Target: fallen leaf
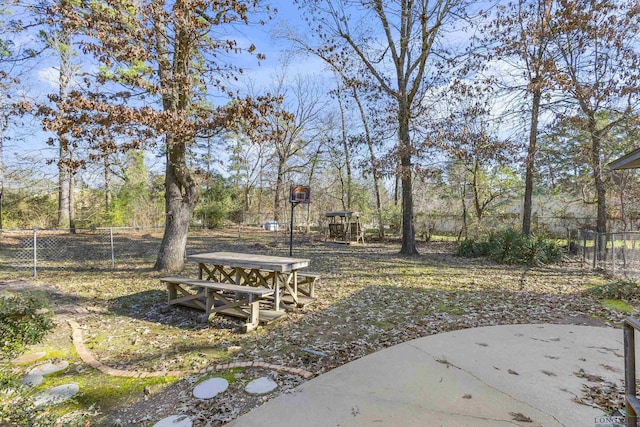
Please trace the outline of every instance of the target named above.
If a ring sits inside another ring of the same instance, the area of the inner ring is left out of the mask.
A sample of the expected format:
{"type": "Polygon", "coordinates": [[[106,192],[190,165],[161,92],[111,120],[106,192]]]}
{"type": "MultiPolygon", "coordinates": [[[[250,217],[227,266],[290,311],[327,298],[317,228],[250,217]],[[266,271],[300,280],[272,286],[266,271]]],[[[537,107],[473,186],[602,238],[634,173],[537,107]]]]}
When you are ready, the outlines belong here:
{"type": "Polygon", "coordinates": [[[510,416],[511,415],[513,420],[515,421],[524,422],[532,422],[534,421],[530,418],[521,413],[510,412],[510,416]]]}

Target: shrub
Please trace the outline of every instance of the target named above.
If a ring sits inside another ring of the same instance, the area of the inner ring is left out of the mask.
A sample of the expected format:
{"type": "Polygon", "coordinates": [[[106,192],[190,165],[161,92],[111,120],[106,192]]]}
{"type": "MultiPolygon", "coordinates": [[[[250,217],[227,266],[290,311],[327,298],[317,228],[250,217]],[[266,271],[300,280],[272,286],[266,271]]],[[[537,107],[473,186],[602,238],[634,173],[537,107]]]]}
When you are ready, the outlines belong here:
{"type": "Polygon", "coordinates": [[[31,292],[26,292],[19,294],[13,294],[0,297],[0,354],[5,357],[14,356],[26,346],[40,342],[45,335],[54,325],[52,313],[46,309],[48,302],[42,294],[31,292]]]}
{"type": "Polygon", "coordinates": [[[554,242],[541,236],[526,236],[515,230],[509,229],[503,231],[491,234],[486,241],[476,241],[472,239],[468,239],[461,242],[458,248],[458,255],[466,257],[486,256],[499,263],[506,264],[539,265],[547,264],[557,262],[561,260],[562,254],[558,245],[554,242]]]}
{"type": "Polygon", "coordinates": [[[76,411],[61,416],[45,407],[35,406],[33,399],[35,392],[32,388],[22,385],[20,379],[13,373],[9,372],[9,369],[0,369],[0,426],[5,427],[23,426],[36,427],[80,427],[88,425],[84,416],[76,411]]]}
{"type": "MultiPolygon", "coordinates": [[[[26,292],[0,296],[0,356],[4,359],[14,356],[28,345],[40,342],[47,332],[54,326],[52,313],[47,310],[48,302],[42,293],[26,292]]],[[[42,408],[33,406],[33,390],[21,384],[21,380],[9,364],[3,363],[0,367],[0,426],[22,426],[45,427],[58,425],[57,417],[42,408]]]]}
{"type": "Polygon", "coordinates": [[[603,299],[614,299],[630,301],[640,301],[640,288],[636,282],[628,280],[618,280],[602,285],[594,286],[587,289],[586,293],[603,299]]]}
{"type": "Polygon", "coordinates": [[[23,426],[42,427],[55,425],[56,417],[41,408],[33,406],[32,391],[26,387],[22,385],[19,378],[3,369],[0,373],[0,426],[23,426]]]}
{"type": "Polygon", "coordinates": [[[458,245],[457,252],[457,256],[467,257],[471,257],[480,256],[477,252],[477,242],[473,239],[465,239],[458,245]]]}

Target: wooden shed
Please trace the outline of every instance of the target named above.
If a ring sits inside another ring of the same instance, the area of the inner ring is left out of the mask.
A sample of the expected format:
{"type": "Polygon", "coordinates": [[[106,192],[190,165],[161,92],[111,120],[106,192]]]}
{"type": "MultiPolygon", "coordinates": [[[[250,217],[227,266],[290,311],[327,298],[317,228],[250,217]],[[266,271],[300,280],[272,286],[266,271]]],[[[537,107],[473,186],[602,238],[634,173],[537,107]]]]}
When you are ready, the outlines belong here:
{"type": "Polygon", "coordinates": [[[360,242],[364,243],[364,230],[360,222],[360,215],[358,212],[348,211],[337,211],[333,212],[327,212],[326,217],[330,219],[328,233],[326,238],[335,242],[344,243],[348,244],[352,242],[360,242]]]}

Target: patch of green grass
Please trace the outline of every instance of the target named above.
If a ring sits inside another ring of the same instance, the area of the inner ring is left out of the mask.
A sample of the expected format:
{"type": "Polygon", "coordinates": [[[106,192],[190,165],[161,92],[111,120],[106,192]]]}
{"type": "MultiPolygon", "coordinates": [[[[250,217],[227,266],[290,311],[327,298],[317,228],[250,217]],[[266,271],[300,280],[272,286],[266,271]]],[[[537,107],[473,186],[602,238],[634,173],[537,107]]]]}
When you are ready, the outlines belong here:
{"type": "Polygon", "coordinates": [[[40,350],[36,350],[33,352],[38,351],[45,351],[46,353],[45,357],[44,358],[37,361],[35,362],[37,363],[41,363],[42,361],[54,359],[67,359],[68,361],[69,355],[67,349],[57,349],[45,348],[47,349],[40,350]]]}
{"type": "Polygon", "coordinates": [[[435,235],[435,234],[431,236],[431,241],[436,242],[457,242],[458,240],[459,239],[455,236],[441,235],[435,235]]]}
{"type": "Polygon", "coordinates": [[[624,301],[620,300],[612,299],[605,299],[601,302],[605,307],[622,313],[628,314],[632,314],[634,310],[629,304],[624,301]]]}
{"type": "Polygon", "coordinates": [[[464,315],[465,311],[457,307],[452,306],[444,304],[439,304],[437,309],[441,312],[453,315],[464,315]]]}
{"type": "Polygon", "coordinates": [[[163,388],[175,382],[177,378],[171,377],[129,378],[108,376],[92,370],[88,370],[81,373],[75,373],[68,375],[48,377],[37,389],[44,389],[72,382],[78,384],[80,390],[77,396],[64,403],[55,406],[51,409],[57,414],[60,415],[94,406],[102,412],[106,413],[125,404],[132,404],[143,398],[145,387],[149,387],[153,392],[163,388]]]}
{"type": "Polygon", "coordinates": [[[232,368],[234,369],[229,369],[223,372],[214,372],[206,376],[199,379],[196,384],[202,383],[202,382],[212,378],[223,378],[228,381],[230,385],[238,381],[237,374],[242,372],[244,370],[241,368],[232,368]]]}

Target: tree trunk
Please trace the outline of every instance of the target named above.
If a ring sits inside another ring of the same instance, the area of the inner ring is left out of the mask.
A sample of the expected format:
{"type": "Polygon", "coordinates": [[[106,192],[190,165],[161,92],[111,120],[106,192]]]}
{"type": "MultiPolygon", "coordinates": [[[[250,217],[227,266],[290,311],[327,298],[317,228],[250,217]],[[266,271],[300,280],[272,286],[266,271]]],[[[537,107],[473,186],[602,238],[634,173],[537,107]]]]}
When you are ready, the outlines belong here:
{"type": "Polygon", "coordinates": [[[525,177],[525,187],[523,207],[523,214],[522,233],[528,236],[531,232],[532,206],[532,199],[535,168],[535,160],[537,139],[539,111],[541,100],[541,90],[536,87],[533,93],[532,108],[530,122],[529,142],[527,155],[525,163],[526,172],[525,177]]]}
{"type": "Polygon", "coordinates": [[[466,184],[463,184],[462,189],[461,195],[462,213],[462,221],[463,223],[462,228],[458,237],[458,243],[461,239],[461,236],[464,235],[465,239],[468,238],[468,225],[467,216],[466,193],[466,184]]]}
{"type": "Polygon", "coordinates": [[[480,191],[478,181],[479,167],[477,159],[474,162],[471,173],[472,173],[472,184],[474,200],[474,207],[478,223],[479,228],[482,219],[484,208],[483,204],[480,201],[480,191]]]}
{"type": "Polygon", "coordinates": [[[401,171],[400,163],[398,160],[398,164],[396,168],[396,172],[394,178],[394,206],[397,206],[399,201],[399,195],[400,181],[401,171]]]}
{"type": "MultiPolygon", "coordinates": [[[[59,152],[58,171],[58,212],[57,227],[60,228],[70,225],[70,212],[71,208],[69,191],[71,187],[70,179],[71,177],[70,165],[66,163],[69,159],[69,146],[68,135],[58,133],[59,152]]],[[[54,40],[57,43],[56,48],[60,56],[59,71],[59,93],[60,101],[63,102],[67,99],[69,86],[72,78],[71,55],[71,31],[67,22],[63,19],[61,23],[61,28],[54,40]]],[[[67,8],[71,5],[63,0],[59,3],[61,8],[67,8]]],[[[63,115],[67,112],[58,110],[58,114],[63,115]]]]}
{"type": "Polygon", "coordinates": [[[167,153],[165,179],[165,227],[162,241],[154,268],[163,271],[178,271],[183,268],[185,251],[189,226],[197,199],[197,187],[187,168],[185,152],[185,141],[174,142],[174,135],[167,135],[167,153]]]}
{"type": "Polygon", "coordinates": [[[399,100],[399,151],[401,170],[402,196],[402,246],[399,254],[408,255],[419,255],[415,242],[415,231],[413,221],[412,175],[412,149],[410,141],[409,128],[409,104],[404,100],[399,100]]]}
{"type": "Polygon", "coordinates": [[[3,228],[3,216],[4,184],[4,165],[3,142],[4,142],[3,138],[6,130],[8,126],[8,116],[4,112],[0,118],[1,121],[0,124],[0,230],[4,229],[3,228]]]}
{"type": "Polygon", "coordinates": [[[68,166],[64,160],[68,158],[68,153],[66,146],[65,138],[59,139],[59,152],[58,175],[58,209],[57,228],[65,228],[69,223],[69,193],[70,185],[69,180],[70,174],[68,170],[68,166]]]}
{"type": "MultiPolygon", "coordinates": [[[[69,232],[75,234],[76,230],[75,217],[75,195],[74,191],[75,183],[75,173],[69,172],[68,179],[68,183],[69,187],[68,192],[68,205],[69,227],[69,232]]],[[[69,157],[70,161],[73,161],[73,152],[69,152],[69,157]]]]}
{"type": "MultiPolygon", "coordinates": [[[[320,155],[322,144],[318,144],[318,146],[314,156],[311,160],[311,166],[309,175],[308,184],[311,187],[313,187],[313,179],[316,166],[318,162],[318,159],[320,155]]],[[[307,204],[306,207],[307,208],[306,213],[306,234],[309,234],[311,230],[310,220],[311,218],[311,213],[309,204],[307,204]]]]}
{"type": "Polygon", "coordinates": [[[602,136],[597,127],[597,122],[594,114],[590,114],[588,118],[588,130],[591,140],[591,164],[597,201],[597,208],[596,231],[598,234],[598,249],[597,258],[602,259],[605,257],[607,236],[606,235],[607,228],[606,205],[606,191],[602,174],[601,148],[602,136]]]}
{"type": "Polygon", "coordinates": [[[112,203],[111,175],[109,161],[107,156],[105,156],[104,163],[104,170],[105,192],[105,212],[109,215],[112,203]]]}
{"type": "Polygon", "coordinates": [[[281,195],[282,195],[284,183],[284,173],[285,165],[284,161],[281,157],[278,161],[277,173],[275,193],[274,202],[274,211],[273,220],[279,223],[281,209],[282,199],[281,195]]]}
{"type": "Polygon", "coordinates": [[[264,178],[264,161],[261,155],[260,160],[259,184],[257,197],[258,199],[257,214],[258,212],[258,219],[260,223],[264,222],[263,212],[262,210],[263,206],[264,178]]]}
{"type": "Polygon", "coordinates": [[[596,231],[600,233],[606,233],[607,229],[606,202],[606,190],[602,172],[601,149],[602,137],[596,128],[596,122],[594,117],[589,122],[592,144],[592,151],[591,155],[592,163],[592,168],[597,198],[597,214],[596,231]]]}
{"type": "MultiPolygon", "coordinates": [[[[198,187],[188,167],[186,158],[187,144],[192,143],[185,136],[167,132],[165,136],[166,160],[165,185],[165,228],[154,269],[165,271],[178,271],[183,268],[186,245],[189,226],[198,197],[198,187]]],[[[191,83],[189,79],[189,60],[191,52],[190,40],[183,28],[176,29],[175,46],[173,58],[170,57],[170,51],[167,45],[168,38],[161,3],[157,2],[154,6],[159,9],[155,12],[154,26],[158,59],[158,73],[163,91],[163,110],[172,112],[185,113],[189,111],[191,99],[191,83]]],[[[186,4],[176,3],[180,13],[191,13],[186,4]]]]}
{"type": "Polygon", "coordinates": [[[373,177],[375,197],[376,197],[376,211],[378,219],[378,232],[379,238],[384,238],[384,226],[382,212],[378,167],[372,140],[365,112],[355,87],[353,87],[353,96],[358,106],[365,132],[365,138],[369,151],[373,177]]]}
{"type": "Polygon", "coordinates": [[[337,98],[340,111],[341,119],[342,141],[343,148],[345,157],[345,164],[347,177],[346,188],[346,193],[347,199],[345,208],[347,210],[351,210],[352,202],[352,174],[350,162],[350,156],[347,138],[346,124],[345,120],[344,107],[342,103],[342,93],[340,88],[338,88],[338,96],[337,98]]]}

